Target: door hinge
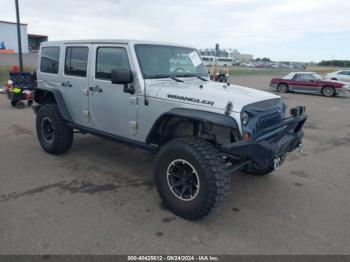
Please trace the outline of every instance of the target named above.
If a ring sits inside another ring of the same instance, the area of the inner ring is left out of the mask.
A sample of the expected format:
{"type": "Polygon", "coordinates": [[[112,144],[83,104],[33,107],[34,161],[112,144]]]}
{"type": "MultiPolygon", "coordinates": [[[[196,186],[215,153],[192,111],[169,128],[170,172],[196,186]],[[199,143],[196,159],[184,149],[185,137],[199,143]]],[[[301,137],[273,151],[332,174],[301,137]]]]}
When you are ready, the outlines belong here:
{"type": "Polygon", "coordinates": [[[138,104],[138,101],[137,96],[133,96],[129,98],[129,102],[133,104],[138,104]]]}
{"type": "Polygon", "coordinates": [[[89,89],[84,89],[83,91],[82,89],[83,95],[88,96],[89,96],[90,92],[89,89]]]}
{"type": "Polygon", "coordinates": [[[84,109],[83,114],[88,120],[89,122],[90,116],[89,111],[85,110],[84,109]]]}
{"type": "Polygon", "coordinates": [[[135,135],[137,133],[138,125],[137,121],[129,121],[129,134],[131,135],[135,135]]]}

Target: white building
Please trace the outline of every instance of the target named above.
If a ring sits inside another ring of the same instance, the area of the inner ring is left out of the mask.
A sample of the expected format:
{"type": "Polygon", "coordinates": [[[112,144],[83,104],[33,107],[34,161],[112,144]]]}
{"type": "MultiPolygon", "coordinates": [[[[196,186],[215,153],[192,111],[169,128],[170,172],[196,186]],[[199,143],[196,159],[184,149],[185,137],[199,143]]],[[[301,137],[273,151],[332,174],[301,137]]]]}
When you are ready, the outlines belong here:
{"type": "Polygon", "coordinates": [[[225,65],[231,66],[235,63],[240,62],[249,62],[253,60],[253,55],[249,54],[243,54],[237,51],[237,49],[221,49],[219,50],[207,48],[208,49],[203,49],[199,50],[203,61],[206,65],[209,65],[214,63],[218,65],[227,66],[225,65]]]}
{"type": "Polygon", "coordinates": [[[248,62],[252,60],[253,60],[253,55],[249,54],[242,54],[236,49],[235,49],[230,52],[230,57],[234,58],[233,59],[233,60],[243,62],[248,62]]]}
{"type": "Polygon", "coordinates": [[[203,61],[203,63],[207,66],[214,64],[218,65],[219,66],[232,66],[234,61],[233,60],[232,58],[228,57],[222,57],[208,56],[204,56],[202,55],[201,57],[203,61]]]}
{"type": "MultiPolygon", "coordinates": [[[[16,52],[18,52],[17,28],[16,23],[12,22],[2,21],[0,19],[0,51],[4,49],[9,50],[13,50],[16,52]]],[[[27,53],[29,52],[28,47],[28,39],[27,28],[27,24],[22,24],[21,22],[21,37],[22,51],[23,53],[27,53]]]]}

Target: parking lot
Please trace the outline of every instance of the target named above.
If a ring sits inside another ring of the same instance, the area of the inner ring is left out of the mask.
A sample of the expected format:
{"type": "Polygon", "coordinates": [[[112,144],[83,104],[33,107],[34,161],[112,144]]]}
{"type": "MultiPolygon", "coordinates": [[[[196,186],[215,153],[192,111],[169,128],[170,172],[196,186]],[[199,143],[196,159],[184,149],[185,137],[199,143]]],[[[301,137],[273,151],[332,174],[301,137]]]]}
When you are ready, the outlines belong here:
{"type": "MultiPolygon", "coordinates": [[[[282,167],[269,176],[255,177],[238,172],[232,175],[230,195],[225,203],[211,215],[203,220],[192,222],[177,217],[163,207],[152,181],[152,168],[153,156],[148,153],[89,135],[76,134],[73,147],[67,154],[56,156],[46,154],[38,144],[35,132],[35,116],[30,107],[20,110],[12,108],[6,97],[0,95],[0,254],[7,254],[299,254],[350,254],[350,97],[327,98],[318,95],[282,94],[289,106],[306,105],[309,118],[305,126],[305,147],[303,153],[293,152],[282,167]]],[[[265,90],[271,77],[263,76],[233,77],[230,82],[265,90]]]]}

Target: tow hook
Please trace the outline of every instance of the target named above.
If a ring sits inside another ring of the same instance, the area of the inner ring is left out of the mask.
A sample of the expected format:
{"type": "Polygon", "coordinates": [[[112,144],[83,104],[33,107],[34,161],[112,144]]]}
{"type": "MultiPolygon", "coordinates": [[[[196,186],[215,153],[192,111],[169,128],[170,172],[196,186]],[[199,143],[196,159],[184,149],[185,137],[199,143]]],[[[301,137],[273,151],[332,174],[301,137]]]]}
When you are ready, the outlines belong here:
{"type": "Polygon", "coordinates": [[[304,145],[302,141],[301,141],[298,146],[300,154],[301,153],[303,152],[304,145]]]}
{"type": "Polygon", "coordinates": [[[274,166],[274,170],[277,170],[280,165],[281,161],[281,158],[277,158],[273,160],[274,166]]]}

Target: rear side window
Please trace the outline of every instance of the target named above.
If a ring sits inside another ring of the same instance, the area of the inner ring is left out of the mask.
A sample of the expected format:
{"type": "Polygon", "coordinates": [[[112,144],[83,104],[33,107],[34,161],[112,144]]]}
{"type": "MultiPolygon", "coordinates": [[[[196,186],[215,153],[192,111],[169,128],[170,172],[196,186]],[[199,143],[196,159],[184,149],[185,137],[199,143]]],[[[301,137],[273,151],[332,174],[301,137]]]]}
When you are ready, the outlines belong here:
{"type": "Polygon", "coordinates": [[[127,52],[124,48],[108,47],[101,47],[97,49],[96,66],[95,78],[97,79],[110,80],[111,78],[111,71],[115,69],[130,69],[130,67],[127,52]]]}
{"type": "Polygon", "coordinates": [[[304,81],[308,81],[316,79],[310,74],[304,74],[302,75],[301,76],[300,80],[304,81]]]}
{"type": "Polygon", "coordinates": [[[59,59],[60,51],[60,47],[43,47],[41,51],[40,66],[40,71],[42,72],[56,74],[58,73],[59,65],[59,59]]]}
{"type": "Polygon", "coordinates": [[[68,75],[86,77],[87,73],[88,54],[89,50],[88,47],[66,47],[65,67],[64,71],[66,75],[68,75]]]}

